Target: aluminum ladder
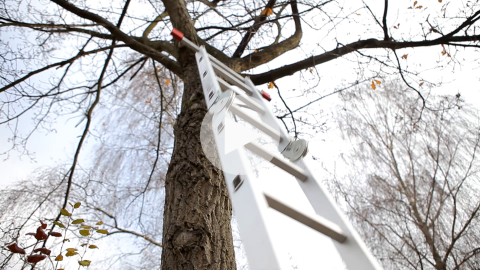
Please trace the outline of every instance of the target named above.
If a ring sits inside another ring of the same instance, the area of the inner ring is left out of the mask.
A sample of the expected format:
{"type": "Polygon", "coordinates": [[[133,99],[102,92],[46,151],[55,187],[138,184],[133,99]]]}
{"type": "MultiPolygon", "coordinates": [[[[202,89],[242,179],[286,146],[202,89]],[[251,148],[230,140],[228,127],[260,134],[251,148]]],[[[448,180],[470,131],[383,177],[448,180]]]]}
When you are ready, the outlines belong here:
{"type": "Polygon", "coordinates": [[[270,207],[331,238],[346,267],[350,270],[378,270],[383,269],[370,252],[358,234],[336,204],[334,200],[322,185],[312,174],[302,158],[308,149],[305,140],[293,140],[273,114],[265,100],[270,101],[270,96],[263,91],[258,91],[248,76],[244,78],[207,53],[203,46],[198,46],[184,37],[180,31],[173,29],[171,35],[183,45],[196,52],[196,60],[209,113],[214,114],[211,126],[228,190],[239,228],[250,270],[281,270],[290,268],[287,258],[280,255],[278,247],[272,244],[269,228],[276,225],[267,218],[266,212],[270,207]],[[246,149],[267,160],[295,177],[316,213],[312,215],[289,205],[263,191],[252,175],[252,170],[244,149],[246,149]],[[225,126],[230,121],[228,111],[241,118],[278,142],[278,153],[273,153],[260,144],[253,141],[235,149],[227,149],[225,126]],[[254,117],[238,104],[232,103],[235,98],[243,102],[245,107],[256,112],[258,116],[254,117]],[[231,86],[236,85],[240,90],[231,86]]]}

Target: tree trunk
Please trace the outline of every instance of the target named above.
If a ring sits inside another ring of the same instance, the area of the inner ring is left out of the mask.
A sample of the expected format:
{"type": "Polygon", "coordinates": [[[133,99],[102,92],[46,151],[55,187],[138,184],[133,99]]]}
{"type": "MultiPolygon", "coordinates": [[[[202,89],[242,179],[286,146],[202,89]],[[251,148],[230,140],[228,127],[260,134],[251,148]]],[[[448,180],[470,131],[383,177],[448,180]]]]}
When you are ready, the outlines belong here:
{"type": "Polygon", "coordinates": [[[200,130],[203,118],[207,110],[203,95],[201,84],[193,52],[181,49],[181,60],[183,73],[184,91],[182,101],[182,108],[174,129],[175,141],[173,153],[166,179],[166,192],[163,233],[162,270],[186,270],[203,269],[228,270],[236,268],[231,229],[231,204],[224,180],[222,171],[212,165],[203,152],[200,141],[200,130]]]}

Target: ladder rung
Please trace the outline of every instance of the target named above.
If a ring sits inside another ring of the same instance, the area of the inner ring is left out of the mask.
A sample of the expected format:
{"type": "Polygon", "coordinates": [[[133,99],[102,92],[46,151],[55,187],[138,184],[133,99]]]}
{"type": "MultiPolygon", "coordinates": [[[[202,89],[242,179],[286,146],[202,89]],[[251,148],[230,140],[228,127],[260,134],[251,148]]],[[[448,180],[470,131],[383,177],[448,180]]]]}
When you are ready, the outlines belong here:
{"type": "Polygon", "coordinates": [[[220,75],[229,83],[239,87],[239,88],[243,90],[250,96],[252,95],[252,89],[251,89],[241,80],[236,77],[238,76],[234,76],[229,72],[216,64],[213,62],[211,62],[212,66],[214,69],[215,73],[220,75]]]}
{"type": "Polygon", "coordinates": [[[240,117],[252,125],[271,137],[277,142],[281,142],[282,138],[279,131],[274,129],[270,126],[258,120],[251,116],[235,104],[230,105],[230,111],[236,115],[240,117]]]}
{"type": "Polygon", "coordinates": [[[302,181],[306,181],[308,177],[304,170],[298,166],[282,157],[281,155],[277,154],[271,153],[259,144],[255,142],[250,142],[244,146],[249,150],[268,161],[294,176],[302,181]]]}
{"type": "Polygon", "coordinates": [[[311,228],[341,243],[343,243],[347,238],[343,233],[340,227],[334,223],[320,216],[316,215],[311,215],[284,203],[268,194],[264,193],[266,199],[270,207],[311,228]]]}
{"type": "Polygon", "coordinates": [[[218,81],[222,90],[225,91],[229,89],[235,92],[236,94],[236,98],[245,103],[251,109],[256,111],[261,114],[264,114],[265,112],[264,108],[257,102],[253,99],[249,97],[244,93],[233,87],[222,79],[218,77],[217,76],[217,81],[218,81]]]}

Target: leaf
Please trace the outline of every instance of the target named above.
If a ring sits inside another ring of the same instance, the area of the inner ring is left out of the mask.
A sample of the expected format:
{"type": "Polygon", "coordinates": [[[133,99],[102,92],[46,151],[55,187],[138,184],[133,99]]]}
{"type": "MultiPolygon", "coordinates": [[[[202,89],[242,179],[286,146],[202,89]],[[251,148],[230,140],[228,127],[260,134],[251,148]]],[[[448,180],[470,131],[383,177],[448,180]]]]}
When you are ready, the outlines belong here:
{"type": "Polygon", "coordinates": [[[442,3],[442,0],[438,0],[439,3],[442,3]]]}
{"type": "Polygon", "coordinates": [[[50,250],[46,248],[36,248],[38,249],[34,249],[33,252],[40,252],[44,254],[49,256],[51,254],[51,250],[50,250]]]}
{"type": "Polygon", "coordinates": [[[45,223],[41,220],[40,221],[42,229],[46,229],[47,228],[47,224],[45,223]]]}
{"type": "Polygon", "coordinates": [[[82,244],[81,243],[81,247],[83,247],[87,245],[86,243],[82,244]]]}
{"type": "Polygon", "coordinates": [[[262,17],[263,16],[267,16],[267,17],[273,14],[273,10],[271,8],[267,8],[265,9],[261,12],[262,17]]]}
{"type": "Polygon", "coordinates": [[[424,83],[425,82],[422,82],[418,85],[421,87],[424,83]]]}
{"type": "Polygon", "coordinates": [[[170,79],[166,79],[165,84],[168,85],[170,84],[170,79]]]}
{"type": "Polygon", "coordinates": [[[95,224],[97,225],[102,225],[103,223],[104,222],[100,221],[95,224]]]}
{"type": "Polygon", "coordinates": [[[417,3],[417,2],[416,0],[413,4],[414,7],[417,3]]]}
{"type": "Polygon", "coordinates": [[[151,103],[151,102],[153,98],[152,97],[148,100],[144,102],[148,104],[151,103]]]}
{"type": "Polygon", "coordinates": [[[270,89],[274,87],[274,83],[272,82],[270,82],[268,86],[268,89],[270,89]]]}
{"type": "Polygon", "coordinates": [[[420,9],[424,6],[419,5],[421,6],[416,7],[416,9],[420,9]]]}
{"type": "Polygon", "coordinates": [[[48,234],[54,237],[62,237],[62,234],[59,232],[48,232],[48,234]]]}
{"type": "Polygon", "coordinates": [[[79,224],[85,222],[84,219],[77,219],[73,221],[72,224],[79,224]]]}
{"type": "Polygon", "coordinates": [[[86,229],[88,230],[91,229],[91,226],[84,225],[80,227],[86,229]]]}
{"type": "Polygon", "coordinates": [[[70,239],[64,239],[63,242],[68,242],[66,241],[70,242],[70,239]]]}
{"type": "Polygon", "coordinates": [[[12,244],[7,246],[7,247],[11,252],[16,253],[22,254],[26,254],[25,250],[24,249],[19,247],[16,242],[12,244]]]}
{"type": "Polygon", "coordinates": [[[66,251],[69,252],[73,252],[78,250],[75,248],[67,248],[66,251]]]}
{"type": "Polygon", "coordinates": [[[373,80],[371,86],[371,87],[374,91],[376,88],[376,86],[373,80]]]}
{"type": "Polygon", "coordinates": [[[312,73],[313,71],[312,67],[311,69],[310,67],[309,72],[312,73]]]}
{"type": "Polygon", "coordinates": [[[55,259],[55,261],[63,261],[63,257],[60,253],[55,259]]]}
{"type": "Polygon", "coordinates": [[[93,249],[97,248],[97,249],[99,248],[95,245],[89,245],[90,250],[91,249],[93,249]]]}
{"type": "Polygon", "coordinates": [[[404,54],[401,58],[403,59],[407,59],[408,54],[404,54]]]}
{"type": "Polygon", "coordinates": [[[61,209],[60,211],[61,215],[67,216],[71,216],[71,212],[70,214],[66,209],[61,209]]]}
{"type": "Polygon", "coordinates": [[[108,231],[106,230],[100,229],[102,230],[97,230],[97,233],[106,234],[108,234],[108,231]]]}
{"type": "Polygon", "coordinates": [[[232,42],[236,45],[238,44],[236,42],[232,42]]]}
{"type": "Polygon", "coordinates": [[[373,81],[377,84],[381,84],[381,81],[377,80],[375,80],[373,81]]]}
{"type": "Polygon", "coordinates": [[[65,228],[65,227],[61,222],[57,221],[53,221],[53,223],[61,228],[65,228]]]}
{"type": "Polygon", "coordinates": [[[89,266],[91,262],[90,260],[81,260],[83,261],[78,261],[78,263],[82,266],[89,266]]]}
{"type": "Polygon", "coordinates": [[[80,201],[79,203],[78,201],[76,204],[75,202],[74,208],[76,209],[80,207],[81,205],[80,201]]]}
{"type": "Polygon", "coordinates": [[[43,240],[47,239],[47,235],[44,230],[43,230],[41,226],[40,225],[37,229],[37,231],[35,235],[35,238],[40,241],[43,240]]]}
{"type": "Polygon", "coordinates": [[[29,263],[33,263],[35,264],[39,262],[40,261],[44,260],[46,257],[45,255],[35,254],[33,255],[31,255],[27,256],[27,260],[29,263]]]}
{"type": "Polygon", "coordinates": [[[78,252],[74,251],[70,251],[66,253],[65,256],[70,257],[76,255],[78,255],[78,252]]]}
{"type": "Polygon", "coordinates": [[[256,49],[255,48],[254,53],[257,53],[259,51],[256,49]]]}
{"type": "Polygon", "coordinates": [[[79,230],[79,232],[82,236],[86,236],[90,235],[90,231],[88,230],[79,230]]]}

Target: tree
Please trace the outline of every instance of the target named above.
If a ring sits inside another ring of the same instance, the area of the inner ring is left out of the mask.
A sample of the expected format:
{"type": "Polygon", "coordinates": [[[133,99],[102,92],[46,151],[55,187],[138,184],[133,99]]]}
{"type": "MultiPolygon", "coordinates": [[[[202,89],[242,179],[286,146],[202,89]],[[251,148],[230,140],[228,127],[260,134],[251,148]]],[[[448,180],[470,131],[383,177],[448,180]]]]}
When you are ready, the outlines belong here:
{"type": "MultiPolygon", "coordinates": [[[[28,135],[23,138],[16,132],[15,123],[31,112],[37,127],[48,124],[55,112],[84,114],[85,127],[72,162],[62,183],[64,194],[61,205],[64,209],[77,185],[76,175],[81,150],[90,134],[106,90],[126,87],[124,79],[131,70],[135,79],[136,71],[158,66],[169,70],[171,76],[180,78],[183,86],[180,113],[175,117],[174,132],[175,141],[165,180],[165,208],[163,226],[162,269],[233,269],[235,265],[230,224],[231,208],[221,171],[210,164],[201,149],[199,137],[201,123],[206,110],[193,52],[174,42],[169,34],[173,26],[194,43],[205,46],[209,53],[237,72],[248,73],[255,84],[268,83],[299,72],[307,75],[323,64],[351,56],[360,68],[359,76],[329,92],[337,92],[368,81],[375,85],[374,78],[394,72],[400,72],[405,82],[421,96],[421,91],[412,86],[411,82],[421,80],[413,67],[405,68],[400,59],[407,59],[406,55],[398,57],[397,53],[400,49],[442,45],[445,58],[453,55],[448,61],[456,61],[454,52],[462,53],[458,48],[471,52],[477,51],[480,35],[476,34],[480,12],[478,1],[459,4],[439,3],[430,11],[414,2],[409,16],[417,15],[422,24],[408,26],[400,30],[387,6],[394,5],[386,0],[381,12],[376,11],[377,6],[365,3],[345,4],[334,1],[270,1],[260,3],[256,1],[176,1],[170,0],[141,2],[113,1],[107,3],[55,0],[44,2],[5,1],[0,12],[0,26],[4,34],[12,35],[12,41],[2,41],[1,62],[2,124],[11,125],[13,132],[13,149],[25,147],[28,135]],[[312,39],[302,38],[305,29],[319,37],[324,36],[320,51],[316,47],[299,56],[300,60],[285,65],[274,63],[288,52],[298,53],[301,43],[312,39]],[[348,29],[361,23],[367,27],[358,30],[361,37],[341,35],[334,29],[348,29]],[[266,64],[274,65],[274,69],[262,71],[266,64]],[[144,65],[153,60],[156,64],[144,65]]],[[[300,122],[311,124],[311,119],[298,117],[319,98],[278,117],[283,120],[291,119],[290,125],[300,122]]],[[[151,181],[143,179],[140,190],[148,190],[151,181]]],[[[161,176],[148,173],[148,179],[161,176]]]]}
{"type": "Polygon", "coordinates": [[[480,165],[478,154],[480,143],[480,130],[478,110],[473,110],[467,105],[458,105],[460,95],[435,98],[437,110],[419,110],[420,99],[416,96],[402,93],[402,88],[397,81],[386,86],[384,90],[373,91],[364,89],[342,96],[347,100],[338,117],[340,130],[352,146],[352,153],[344,158],[349,172],[336,183],[337,190],[347,204],[348,211],[379,258],[391,269],[477,269],[480,255],[480,233],[479,229],[480,203],[477,199],[479,195],[480,165]]]}

